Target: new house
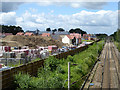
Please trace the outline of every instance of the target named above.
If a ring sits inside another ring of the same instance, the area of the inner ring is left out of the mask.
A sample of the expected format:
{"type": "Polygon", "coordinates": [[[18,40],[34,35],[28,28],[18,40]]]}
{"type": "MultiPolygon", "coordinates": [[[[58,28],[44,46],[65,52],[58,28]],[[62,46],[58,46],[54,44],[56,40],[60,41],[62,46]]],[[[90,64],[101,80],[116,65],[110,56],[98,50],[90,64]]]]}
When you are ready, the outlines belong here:
{"type": "Polygon", "coordinates": [[[69,35],[65,35],[62,39],[62,42],[68,44],[70,44],[77,45],[81,43],[81,34],[75,33],[73,33],[69,35]]]}

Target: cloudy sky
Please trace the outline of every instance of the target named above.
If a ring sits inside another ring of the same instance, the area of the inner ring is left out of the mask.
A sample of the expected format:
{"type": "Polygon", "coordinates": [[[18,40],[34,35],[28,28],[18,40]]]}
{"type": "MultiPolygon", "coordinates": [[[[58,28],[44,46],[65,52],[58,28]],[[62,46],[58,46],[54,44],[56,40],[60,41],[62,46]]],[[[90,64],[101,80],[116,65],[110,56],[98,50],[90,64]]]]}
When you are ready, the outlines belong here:
{"type": "Polygon", "coordinates": [[[80,28],[88,33],[106,33],[110,35],[111,34],[118,29],[118,2],[72,2],[60,2],[47,0],[46,2],[4,2],[0,3],[1,4],[2,4],[0,15],[0,24],[9,25],[13,25],[20,26],[22,27],[24,31],[29,30],[34,30],[38,29],[42,31],[49,27],[53,29],[56,28],[56,29],[60,28],[64,28],[67,31],[71,29],[72,28],[80,28]]]}

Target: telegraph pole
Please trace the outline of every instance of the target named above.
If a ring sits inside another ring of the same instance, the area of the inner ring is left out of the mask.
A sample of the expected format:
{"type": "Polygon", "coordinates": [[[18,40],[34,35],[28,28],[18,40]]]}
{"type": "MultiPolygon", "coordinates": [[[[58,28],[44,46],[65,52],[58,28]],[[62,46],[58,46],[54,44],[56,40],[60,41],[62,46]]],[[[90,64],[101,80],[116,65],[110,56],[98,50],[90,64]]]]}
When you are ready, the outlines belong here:
{"type": "Polygon", "coordinates": [[[68,62],[68,90],[70,90],[70,62],[68,62]]]}

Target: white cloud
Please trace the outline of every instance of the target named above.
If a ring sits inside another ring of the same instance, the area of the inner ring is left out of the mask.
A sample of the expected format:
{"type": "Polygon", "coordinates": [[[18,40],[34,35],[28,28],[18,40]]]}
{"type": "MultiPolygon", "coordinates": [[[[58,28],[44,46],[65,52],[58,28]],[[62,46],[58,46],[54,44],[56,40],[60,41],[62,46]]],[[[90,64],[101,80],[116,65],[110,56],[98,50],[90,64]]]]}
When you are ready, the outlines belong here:
{"type": "Polygon", "coordinates": [[[51,10],[50,13],[54,13],[54,10],[51,10]]]}
{"type": "Polygon", "coordinates": [[[7,24],[10,25],[8,24],[15,25],[16,25],[16,12],[9,12],[7,13],[0,13],[0,24],[7,24]]]}
{"type": "MultiPolygon", "coordinates": [[[[117,19],[118,13],[117,11],[113,11],[107,10],[109,11],[102,10],[95,12],[91,12],[82,10],[81,12],[70,15],[57,15],[47,14],[47,15],[43,13],[37,14],[31,14],[31,13],[27,11],[21,16],[20,17],[16,17],[16,13],[15,12],[1,13],[0,15],[2,18],[2,22],[1,22],[0,23],[5,24],[14,24],[22,26],[24,30],[33,30],[37,29],[44,30],[48,27],[53,28],[57,28],[62,27],[66,30],[68,30],[72,28],[76,28],[78,27],[84,30],[85,30],[90,33],[94,33],[105,32],[109,34],[116,30],[117,29],[118,21],[118,17],[117,19]]],[[[1,18],[0,17],[0,22],[1,20],[1,18]]]]}
{"type": "Polygon", "coordinates": [[[70,7],[71,6],[74,8],[79,8],[80,6],[80,4],[78,3],[71,3],[70,7]]]}

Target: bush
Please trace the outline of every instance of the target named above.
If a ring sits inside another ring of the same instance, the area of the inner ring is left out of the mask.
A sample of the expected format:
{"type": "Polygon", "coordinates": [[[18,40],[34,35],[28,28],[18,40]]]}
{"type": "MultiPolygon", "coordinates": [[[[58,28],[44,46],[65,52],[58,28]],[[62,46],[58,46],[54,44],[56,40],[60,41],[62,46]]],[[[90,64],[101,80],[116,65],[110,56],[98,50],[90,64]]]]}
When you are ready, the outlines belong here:
{"type": "Polygon", "coordinates": [[[59,60],[52,56],[48,57],[50,58],[47,58],[44,65],[46,69],[50,69],[52,71],[56,70],[57,66],[60,62],[59,60]]]}
{"type": "Polygon", "coordinates": [[[73,56],[69,55],[68,54],[67,61],[70,62],[74,62],[74,60],[73,56]]]}
{"type": "Polygon", "coordinates": [[[19,88],[29,88],[29,84],[31,79],[29,74],[24,74],[20,72],[20,73],[15,75],[15,84],[17,84],[19,88]]]}
{"type": "Polygon", "coordinates": [[[120,51],[120,44],[119,42],[118,47],[119,53],[120,51]]]}

